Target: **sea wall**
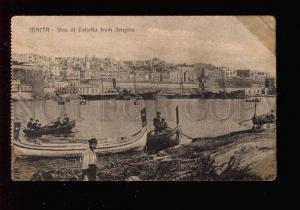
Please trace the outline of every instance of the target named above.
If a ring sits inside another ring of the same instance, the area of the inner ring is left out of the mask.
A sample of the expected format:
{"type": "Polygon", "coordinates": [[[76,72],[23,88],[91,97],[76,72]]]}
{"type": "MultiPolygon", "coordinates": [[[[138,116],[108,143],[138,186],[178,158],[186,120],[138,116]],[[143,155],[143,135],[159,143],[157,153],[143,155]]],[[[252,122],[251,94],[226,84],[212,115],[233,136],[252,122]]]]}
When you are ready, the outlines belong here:
{"type": "MultiPolygon", "coordinates": [[[[167,92],[169,91],[176,92],[181,91],[181,89],[188,91],[189,90],[197,90],[199,89],[199,85],[194,83],[186,83],[182,85],[181,85],[178,83],[158,83],[146,82],[140,83],[142,82],[137,82],[136,85],[136,89],[139,90],[158,90],[167,92]]],[[[130,90],[134,90],[135,86],[134,83],[128,82],[117,82],[117,87],[121,88],[125,88],[130,90]]]]}

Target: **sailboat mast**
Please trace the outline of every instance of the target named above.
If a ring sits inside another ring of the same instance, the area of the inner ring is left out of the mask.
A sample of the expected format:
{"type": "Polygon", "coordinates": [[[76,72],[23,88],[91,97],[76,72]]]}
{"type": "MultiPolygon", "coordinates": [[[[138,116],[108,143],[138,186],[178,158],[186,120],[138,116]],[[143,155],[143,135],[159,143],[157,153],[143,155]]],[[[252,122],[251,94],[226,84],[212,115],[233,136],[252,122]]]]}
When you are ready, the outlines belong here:
{"type": "Polygon", "coordinates": [[[176,124],[179,125],[179,113],[178,104],[176,107],[176,124]]]}
{"type": "Polygon", "coordinates": [[[134,93],[136,93],[136,73],[134,71],[134,93]]]}
{"type": "Polygon", "coordinates": [[[225,84],[224,73],[220,74],[222,75],[222,81],[223,91],[226,92],[225,88],[225,84]]]}
{"type": "Polygon", "coordinates": [[[183,78],[181,77],[180,87],[181,89],[181,93],[183,93],[183,78]]]}
{"type": "Polygon", "coordinates": [[[256,116],[256,114],[257,102],[255,100],[255,105],[254,116],[256,116]]]}

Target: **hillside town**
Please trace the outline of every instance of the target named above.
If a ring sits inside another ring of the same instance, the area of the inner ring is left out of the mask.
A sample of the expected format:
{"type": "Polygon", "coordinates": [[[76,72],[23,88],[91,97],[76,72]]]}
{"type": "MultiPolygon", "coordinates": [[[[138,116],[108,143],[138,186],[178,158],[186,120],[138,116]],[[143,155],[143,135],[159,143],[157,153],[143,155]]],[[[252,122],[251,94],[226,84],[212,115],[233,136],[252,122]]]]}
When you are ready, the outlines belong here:
{"type": "Polygon", "coordinates": [[[10,83],[11,87],[10,98],[10,142],[11,180],[16,181],[219,181],[274,181],[277,174],[277,101],[276,71],[276,19],[270,16],[147,16],[33,16],[14,16],[11,21],[10,83]]]}
{"type": "Polygon", "coordinates": [[[91,57],[50,57],[31,54],[17,54],[13,53],[11,62],[12,74],[12,98],[20,96],[24,99],[53,97],[60,93],[66,93],[76,95],[87,93],[95,94],[109,92],[117,92],[125,89],[134,91],[137,88],[141,90],[159,90],[162,92],[171,93],[178,92],[209,91],[213,92],[239,90],[245,91],[246,95],[271,95],[276,93],[275,78],[269,73],[257,70],[247,69],[234,69],[229,67],[217,66],[211,64],[199,63],[192,64],[182,63],[178,64],[168,63],[158,58],[154,58],[146,60],[126,61],[121,61],[109,57],[105,58],[91,57]]]}

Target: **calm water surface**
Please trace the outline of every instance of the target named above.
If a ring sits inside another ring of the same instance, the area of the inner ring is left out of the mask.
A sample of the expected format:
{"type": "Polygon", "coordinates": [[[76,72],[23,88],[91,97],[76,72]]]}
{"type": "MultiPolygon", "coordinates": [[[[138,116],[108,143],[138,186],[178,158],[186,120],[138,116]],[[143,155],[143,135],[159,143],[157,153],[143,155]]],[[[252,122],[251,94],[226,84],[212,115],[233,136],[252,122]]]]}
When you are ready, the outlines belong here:
{"type": "MultiPolygon", "coordinates": [[[[147,113],[148,128],[153,129],[152,120],[157,111],[161,111],[169,126],[173,128],[176,124],[175,108],[178,104],[180,116],[180,123],[183,132],[193,137],[201,137],[216,136],[228,133],[234,131],[242,130],[251,127],[250,122],[245,126],[241,126],[237,123],[252,117],[254,112],[254,103],[249,103],[242,99],[232,100],[219,100],[183,99],[161,99],[154,101],[151,100],[139,101],[135,105],[133,100],[123,101],[114,100],[88,101],[86,105],[80,105],[78,100],[72,100],[64,105],[59,105],[54,101],[48,100],[21,102],[13,102],[12,107],[13,120],[21,122],[22,127],[25,126],[29,118],[39,119],[43,126],[66,113],[72,119],[76,119],[76,125],[75,132],[71,138],[85,139],[95,137],[99,139],[109,137],[125,136],[134,133],[141,128],[140,111],[143,107],[146,107],[147,113]]],[[[29,180],[34,172],[41,170],[67,167],[79,167],[79,163],[77,159],[35,159],[28,160],[16,159],[13,156],[12,175],[14,180],[29,180]]],[[[276,111],[276,98],[262,98],[261,102],[257,104],[257,114],[263,114],[273,109],[276,111]]],[[[181,143],[189,143],[189,139],[183,139],[181,143]]],[[[119,154],[114,154],[113,157],[119,158],[119,154]]],[[[24,138],[22,132],[20,138],[24,138]]]]}

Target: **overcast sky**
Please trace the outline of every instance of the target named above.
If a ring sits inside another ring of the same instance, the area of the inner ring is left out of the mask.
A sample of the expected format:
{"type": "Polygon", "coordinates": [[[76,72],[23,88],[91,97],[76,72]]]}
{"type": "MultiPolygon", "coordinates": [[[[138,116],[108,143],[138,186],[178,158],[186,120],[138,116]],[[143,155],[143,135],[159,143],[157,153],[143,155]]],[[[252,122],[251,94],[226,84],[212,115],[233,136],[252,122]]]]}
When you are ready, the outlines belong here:
{"type": "Polygon", "coordinates": [[[108,16],[100,17],[53,17],[42,16],[36,17],[23,17],[19,16],[12,19],[12,53],[32,53],[50,56],[82,56],[112,57],[118,60],[136,60],[149,59],[156,57],[163,59],[167,62],[178,63],[208,63],[236,68],[250,68],[269,72],[275,75],[276,67],[276,59],[274,54],[263,45],[239,20],[234,17],[214,16],[204,16],[200,17],[194,16],[189,17],[171,16],[157,17],[153,16],[127,17],[112,17],[108,16]],[[98,32],[75,32],[59,33],[55,31],[57,27],[68,28],[77,27],[97,28],[98,32]],[[133,28],[134,32],[123,33],[121,32],[99,32],[99,28],[112,28],[114,31],[116,27],[121,28],[133,28]],[[44,27],[50,27],[50,33],[30,33],[29,27],[44,27]]]}

